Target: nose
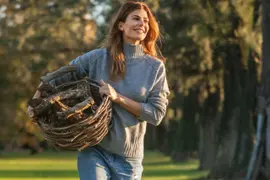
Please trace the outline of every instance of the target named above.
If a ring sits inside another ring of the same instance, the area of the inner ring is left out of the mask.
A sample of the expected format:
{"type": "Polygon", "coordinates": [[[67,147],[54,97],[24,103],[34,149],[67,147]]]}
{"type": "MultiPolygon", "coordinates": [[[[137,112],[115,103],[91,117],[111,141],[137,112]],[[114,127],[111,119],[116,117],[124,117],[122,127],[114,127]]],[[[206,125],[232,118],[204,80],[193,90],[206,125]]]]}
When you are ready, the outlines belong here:
{"type": "Polygon", "coordinates": [[[140,26],[144,26],[144,24],[145,24],[143,20],[140,20],[139,23],[140,26]]]}

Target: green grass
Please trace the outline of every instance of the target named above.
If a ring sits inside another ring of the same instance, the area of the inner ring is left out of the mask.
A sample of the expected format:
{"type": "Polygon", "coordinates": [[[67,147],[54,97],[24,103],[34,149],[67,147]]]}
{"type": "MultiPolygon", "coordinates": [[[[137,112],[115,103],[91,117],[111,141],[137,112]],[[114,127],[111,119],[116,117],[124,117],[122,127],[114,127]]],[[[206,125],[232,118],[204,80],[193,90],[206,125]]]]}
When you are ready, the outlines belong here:
{"type": "MultiPolygon", "coordinates": [[[[0,180],[79,180],[76,168],[76,153],[68,152],[44,152],[37,155],[30,156],[26,152],[22,153],[3,153],[0,157],[0,180]]],[[[145,154],[144,167],[143,180],[175,180],[194,179],[208,175],[206,171],[197,171],[198,163],[197,161],[190,161],[183,163],[172,163],[169,157],[163,156],[162,154],[154,152],[148,152],[145,154]]]]}

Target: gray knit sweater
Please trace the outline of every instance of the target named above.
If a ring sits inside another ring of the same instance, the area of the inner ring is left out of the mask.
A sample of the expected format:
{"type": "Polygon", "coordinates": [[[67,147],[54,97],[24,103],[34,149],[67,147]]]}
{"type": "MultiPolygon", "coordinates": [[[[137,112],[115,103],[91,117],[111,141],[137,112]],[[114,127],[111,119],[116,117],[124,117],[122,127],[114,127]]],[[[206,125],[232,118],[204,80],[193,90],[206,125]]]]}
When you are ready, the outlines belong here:
{"type": "Polygon", "coordinates": [[[71,61],[70,64],[75,64],[78,66],[77,75],[81,77],[89,76],[89,78],[99,81],[102,79],[113,87],[120,94],[140,103],[142,106],[141,116],[137,117],[129,112],[118,104],[113,103],[112,127],[101,143],[100,146],[111,152],[127,157],[138,158],[143,158],[144,154],[144,139],[147,122],[157,126],[161,121],[165,114],[168,102],[167,97],[169,90],[166,78],[166,73],[164,63],[157,59],[144,53],[142,46],[138,45],[124,44],[123,48],[125,56],[126,66],[126,73],[125,78],[115,82],[109,80],[109,56],[106,49],[99,49],[93,50],[71,61]]]}

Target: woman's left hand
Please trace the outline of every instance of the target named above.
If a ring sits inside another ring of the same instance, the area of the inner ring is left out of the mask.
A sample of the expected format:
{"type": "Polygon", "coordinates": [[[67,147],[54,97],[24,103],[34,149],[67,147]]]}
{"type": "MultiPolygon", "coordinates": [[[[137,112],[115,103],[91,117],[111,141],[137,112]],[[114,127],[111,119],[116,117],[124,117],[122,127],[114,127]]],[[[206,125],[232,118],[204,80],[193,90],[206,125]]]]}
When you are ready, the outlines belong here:
{"type": "Polygon", "coordinates": [[[113,101],[116,101],[118,97],[118,94],[112,86],[106,83],[102,80],[100,80],[100,84],[101,86],[99,90],[99,92],[101,96],[106,95],[113,101]]]}

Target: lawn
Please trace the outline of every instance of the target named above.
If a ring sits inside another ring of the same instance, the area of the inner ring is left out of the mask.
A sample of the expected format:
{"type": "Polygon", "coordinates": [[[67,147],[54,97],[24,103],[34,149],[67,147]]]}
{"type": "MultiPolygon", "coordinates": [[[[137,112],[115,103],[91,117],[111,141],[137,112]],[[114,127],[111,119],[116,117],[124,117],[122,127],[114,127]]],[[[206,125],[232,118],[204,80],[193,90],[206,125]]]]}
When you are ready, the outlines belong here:
{"type": "MultiPolygon", "coordinates": [[[[0,180],[79,180],[78,175],[76,169],[76,154],[71,152],[44,152],[37,155],[28,155],[27,152],[22,153],[2,153],[0,157],[0,180]]],[[[147,152],[145,156],[144,165],[144,169],[143,180],[173,180],[192,179],[196,179],[203,176],[206,176],[207,172],[205,171],[197,171],[198,162],[194,160],[183,163],[172,163],[169,157],[163,156],[162,154],[155,152],[147,152]]]]}

